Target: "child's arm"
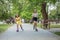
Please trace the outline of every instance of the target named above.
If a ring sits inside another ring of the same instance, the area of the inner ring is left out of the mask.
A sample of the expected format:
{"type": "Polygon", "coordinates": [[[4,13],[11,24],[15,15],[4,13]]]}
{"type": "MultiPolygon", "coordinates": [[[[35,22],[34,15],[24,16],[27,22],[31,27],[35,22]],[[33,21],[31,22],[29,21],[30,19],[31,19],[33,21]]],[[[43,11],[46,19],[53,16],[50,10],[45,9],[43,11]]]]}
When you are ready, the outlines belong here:
{"type": "Polygon", "coordinates": [[[22,18],[20,17],[21,22],[22,22],[22,18]]]}
{"type": "Polygon", "coordinates": [[[15,24],[16,22],[16,18],[14,18],[15,24]]]}

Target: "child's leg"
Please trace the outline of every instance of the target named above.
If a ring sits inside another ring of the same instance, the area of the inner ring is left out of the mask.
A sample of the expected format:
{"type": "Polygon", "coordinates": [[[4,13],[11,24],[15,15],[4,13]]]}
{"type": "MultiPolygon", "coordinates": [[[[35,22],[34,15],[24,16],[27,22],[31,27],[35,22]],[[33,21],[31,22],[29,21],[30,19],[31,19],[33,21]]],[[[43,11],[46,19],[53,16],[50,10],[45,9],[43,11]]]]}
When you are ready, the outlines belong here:
{"type": "Polygon", "coordinates": [[[19,25],[17,23],[17,32],[19,32],[19,25]]]}
{"type": "Polygon", "coordinates": [[[35,21],[34,23],[35,31],[38,31],[37,26],[37,22],[35,21]]]}
{"type": "Polygon", "coordinates": [[[20,26],[23,32],[23,28],[21,24],[20,26]]]}
{"type": "Polygon", "coordinates": [[[35,28],[35,20],[33,23],[33,31],[35,28]]]}
{"type": "Polygon", "coordinates": [[[34,24],[33,28],[36,29],[37,25],[36,21],[34,21],[34,22],[33,26],[34,24]]]}

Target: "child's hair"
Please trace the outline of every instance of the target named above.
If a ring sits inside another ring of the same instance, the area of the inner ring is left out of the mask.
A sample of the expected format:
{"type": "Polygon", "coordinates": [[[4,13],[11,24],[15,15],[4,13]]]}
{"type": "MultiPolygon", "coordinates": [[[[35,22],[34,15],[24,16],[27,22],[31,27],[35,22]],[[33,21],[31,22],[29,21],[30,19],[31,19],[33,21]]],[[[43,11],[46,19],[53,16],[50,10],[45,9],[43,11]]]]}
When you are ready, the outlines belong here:
{"type": "Polygon", "coordinates": [[[19,18],[19,15],[18,16],[19,18]]]}
{"type": "Polygon", "coordinates": [[[15,15],[15,19],[17,16],[18,15],[15,15]]]}
{"type": "Polygon", "coordinates": [[[18,16],[19,17],[18,13],[17,15],[14,16],[17,17],[18,16]]]}

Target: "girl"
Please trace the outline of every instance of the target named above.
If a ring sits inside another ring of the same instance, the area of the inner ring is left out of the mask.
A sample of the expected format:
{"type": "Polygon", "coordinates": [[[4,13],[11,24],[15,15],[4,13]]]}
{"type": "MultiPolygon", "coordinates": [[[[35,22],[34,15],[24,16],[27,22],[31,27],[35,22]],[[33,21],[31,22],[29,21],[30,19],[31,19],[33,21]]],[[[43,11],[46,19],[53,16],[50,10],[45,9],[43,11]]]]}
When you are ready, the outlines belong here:
{"type": "Polygon", "coordinates": [[[38,32],[37,25],[38,14],[35,8],[34,11],[32,15],[33,20],[33,24],[34,24],[33,28],[36,32],[37,30],[38,32]]]}
{"type": "Polygon", "coordinates": [[[19,15],[16,15],[15,17],[15,21],[17,25],[17,32],[19,32],[19,26],[20,26],[22,31],[23,31],[22,24],[21,17],[20,19],[19,15]]]}

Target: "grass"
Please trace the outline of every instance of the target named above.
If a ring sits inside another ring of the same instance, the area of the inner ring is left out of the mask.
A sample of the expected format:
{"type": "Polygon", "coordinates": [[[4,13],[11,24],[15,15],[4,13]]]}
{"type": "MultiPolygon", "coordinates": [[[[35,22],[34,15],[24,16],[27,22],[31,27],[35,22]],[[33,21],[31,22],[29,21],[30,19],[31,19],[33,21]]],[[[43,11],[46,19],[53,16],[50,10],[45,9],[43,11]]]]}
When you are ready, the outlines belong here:
{"type": "Polygon", "coordinates": [[[0,24],[0,33],[5,31],[10,25],[11,24],[7,25],[9,24],[0,24]]]}
{"type": "Polygon", "coordinates": [[[60,32],[54,32],[55,34],[60,36],[60,32]]]}
{"type": "MultiPolygon", "coordinates": [[[[60,24],[52,24],[51,23],[50,28],[60,28],[60,24]]],[[[39,26],[41,29],[42,25],[43,24],[38,24],[38,28],[39,26]]]]}
{"type": "Polygon", "coordinates": [[[60,25],[56,24],[51,24],[50,27],[53,28],[60,28],[60,25]]]}

